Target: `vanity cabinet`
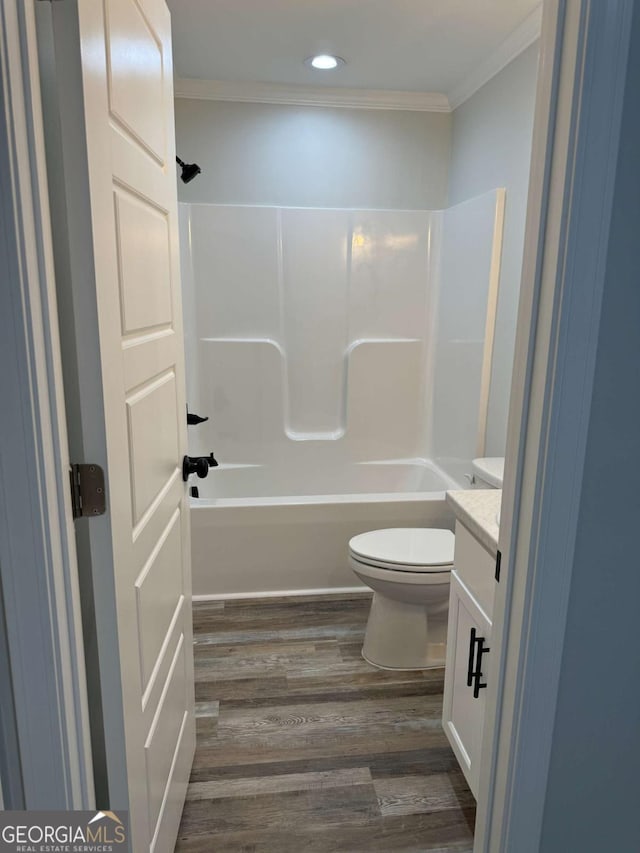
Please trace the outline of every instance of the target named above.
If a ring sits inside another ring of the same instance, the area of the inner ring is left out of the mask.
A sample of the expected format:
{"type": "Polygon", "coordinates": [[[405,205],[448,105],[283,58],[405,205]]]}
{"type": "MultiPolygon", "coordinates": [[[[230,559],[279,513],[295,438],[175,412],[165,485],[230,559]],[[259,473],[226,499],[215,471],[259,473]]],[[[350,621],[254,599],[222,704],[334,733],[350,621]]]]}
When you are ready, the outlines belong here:
{"type": "Polygon", "coordinates": [[[454,565],[451,576],[447,648],[443,710],[443,727],[473,794],[477,798],[480,770],[487,684],[490,676],[491,640],[495,560],[459,521],[456,527],[456,543],[454,565]]]}

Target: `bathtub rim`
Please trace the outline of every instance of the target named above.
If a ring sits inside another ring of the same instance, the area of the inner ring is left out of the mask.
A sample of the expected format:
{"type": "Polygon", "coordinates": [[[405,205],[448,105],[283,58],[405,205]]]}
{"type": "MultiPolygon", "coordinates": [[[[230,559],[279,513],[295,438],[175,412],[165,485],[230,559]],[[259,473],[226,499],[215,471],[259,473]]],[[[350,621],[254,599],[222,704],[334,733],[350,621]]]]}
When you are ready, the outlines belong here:
{"type": "Polygon", "coordinates": [[[438,501],[444,501],[447,489],[423,492],[358,493],[319,495],[291,495],[260,497],[226,498],[198,498],[190,497],[190,510],[245,508],[284,506],[330,506],[342,504],[401,503],[412,503],[438,501]]]}

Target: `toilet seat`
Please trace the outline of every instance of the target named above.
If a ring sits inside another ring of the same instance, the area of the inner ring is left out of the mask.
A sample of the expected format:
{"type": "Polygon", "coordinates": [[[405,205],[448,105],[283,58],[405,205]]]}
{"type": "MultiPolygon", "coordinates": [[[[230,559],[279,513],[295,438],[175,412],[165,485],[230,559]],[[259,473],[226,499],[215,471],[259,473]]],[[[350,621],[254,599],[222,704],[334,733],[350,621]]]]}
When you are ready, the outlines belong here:
{"type": "Polygon", "coordinates": [[[349,554],[349,563],[351,567],[362,580],[366,578],[365,583],[372,579],[392,583],[396,586],[409,585],[420,586],[439,585],[443,584],[450,585],[450,575],[453,565],[440,567],[436,570],[417,567],[381,567],[358,561],[354,556],[349,554]]]}
{"type": "Polygon", "coordinates": [[[420,574],[449,574],[453,567],[453,564],[444,564],[435,566],[431,565],[414,565],[375,561],[371,559],[365,560],[352,553],[349,554],[351,560],[361,566],[375,567],[388,572],[400,572],[420,574]]]}
{"type": "Polygon", "coordinates": [[[352,537],[349,544],[349,553],[353,561],[362,566],[369,566],[388,571],[399,572],[438,574],[448,574],[453,566],[455,536],[451,531],[431,528],[393,528],[372,531],[352,537]]]}

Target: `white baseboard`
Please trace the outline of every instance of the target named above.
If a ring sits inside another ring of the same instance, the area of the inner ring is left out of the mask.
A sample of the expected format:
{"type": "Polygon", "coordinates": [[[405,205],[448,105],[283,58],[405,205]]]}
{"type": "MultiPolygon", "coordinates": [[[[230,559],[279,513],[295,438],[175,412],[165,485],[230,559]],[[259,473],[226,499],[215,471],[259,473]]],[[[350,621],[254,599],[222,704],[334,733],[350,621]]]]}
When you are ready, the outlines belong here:
{"type": "Polygon", "coordinates": [[[192,599],[194,603],[211,602],[225,600],[256,599],[283,597],[322,596],[340,595],[371,592],[367,586],[354,586],[352,587],[308,589],[263,591],[259,592],[225,593],[206,595],[194,595],[192,599]]]}

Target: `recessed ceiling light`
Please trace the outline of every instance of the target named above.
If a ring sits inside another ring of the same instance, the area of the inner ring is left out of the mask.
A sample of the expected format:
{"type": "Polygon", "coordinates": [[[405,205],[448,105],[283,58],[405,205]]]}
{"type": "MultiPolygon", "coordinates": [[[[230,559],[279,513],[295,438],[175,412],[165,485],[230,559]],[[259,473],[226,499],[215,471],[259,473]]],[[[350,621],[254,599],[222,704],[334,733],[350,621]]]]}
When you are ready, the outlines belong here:
{"type": "Polygon", "coordinates": [[[339,57],[327,54],[320,54],[309,58],[304,62],[317,70],[333,70],[340,66],[345,64],[345,60],[339,57]]]}

